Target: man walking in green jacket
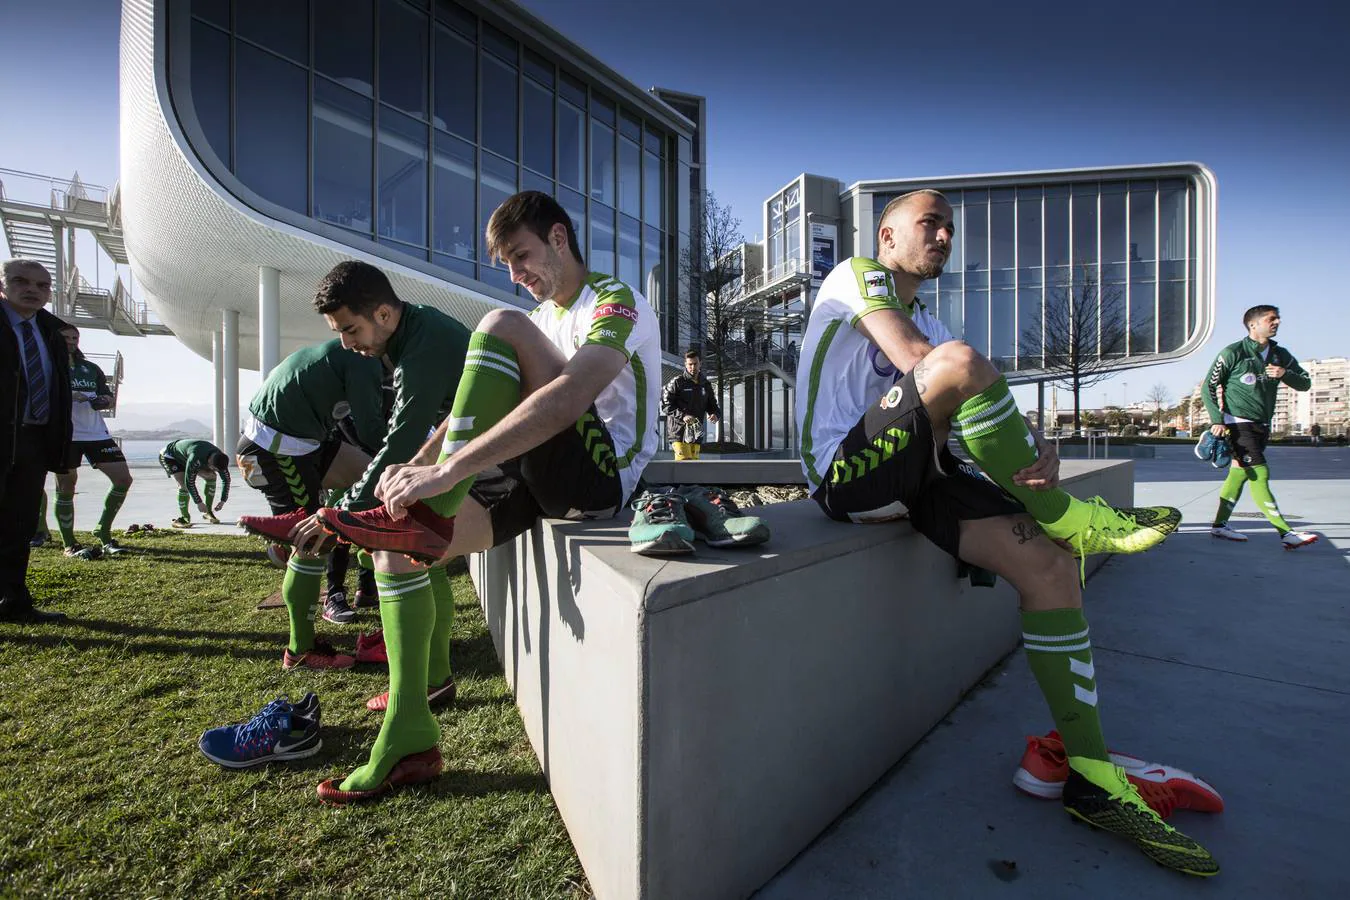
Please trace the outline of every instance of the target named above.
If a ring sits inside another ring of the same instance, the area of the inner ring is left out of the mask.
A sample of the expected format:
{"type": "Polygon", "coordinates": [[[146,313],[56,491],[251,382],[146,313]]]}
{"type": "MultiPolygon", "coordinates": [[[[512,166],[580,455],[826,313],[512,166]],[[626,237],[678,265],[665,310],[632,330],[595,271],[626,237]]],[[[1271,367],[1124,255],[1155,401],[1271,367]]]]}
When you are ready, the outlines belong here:
{"type": "Polygon", "coordinates": [[[1264,454],[1279,387],[1282,382],[1297,391],[1308,391],[1312,380],[1289,351],[1272,340],[1281,323],[1278,307],[1260,304],[1247,310],[1243,319],[1249,336],[1222,349],[1213,364],[1202,396],[1211,421],[1211,433],[1218,437],[1227,435],[1232,449],[1233,463],[1220,492],[1220,502],[1211,531],[1213,537],[1240,542],[1249,540],[1246,535],[1227,526],[1244,484],[1250,482],[1252,494],[1265,516],[1277,530],[1285,550],[1292,550],[1318,541],[1317,534],[1292,530],[1282,516],[1269,486],[1269,470],[1264,454]]]}

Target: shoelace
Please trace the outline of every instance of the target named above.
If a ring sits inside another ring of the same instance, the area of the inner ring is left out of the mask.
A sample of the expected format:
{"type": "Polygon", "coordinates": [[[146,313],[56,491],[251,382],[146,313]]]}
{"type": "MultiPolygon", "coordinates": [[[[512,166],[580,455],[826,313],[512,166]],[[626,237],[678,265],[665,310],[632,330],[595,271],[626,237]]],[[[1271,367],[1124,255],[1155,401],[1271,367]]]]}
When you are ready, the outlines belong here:
{"type": "Polygon", "coordinates": [[[246,724],[240,727],[236,733],[235,744],[241,747],[252,747],[266,739],[270,732],[283,728],[292,708],[290,702],[283,698],[278,698],[268,704],[246,724]]]}
{"type": "MultiPolygon", "coordinates": [[[[1176,830],[1162,820],[1161,815],[1153,810],[1143,799],[1137,786],[1129,780],[1122,768],[1115,766],[1115,771],[1124,787],[1109,795],[1111,800],[1119,802],[1127,808],[1133,809],[1135,813],[1146,819],[1150,824],[1161,827],[1170,833],[1176,830]]],[[[1170,799],[1175,805],[1175,797],[1170,799]]]]}
{"type": "Polygon", "coordinates": [[[732,517],[742,515],[734,500],[723,490],[715,488],[709,488],[705,495],[708,500],[721,511],[723,517],[732,517]]]}
{"type": "Polygon", "coordinates": [[[654,494],[648,493],[638,498],[634,505],[635,510],[647,513],[648,522],[659,523],[670,523],[676,521],[677,504],[682,500],[671,494],[654,494]]]}

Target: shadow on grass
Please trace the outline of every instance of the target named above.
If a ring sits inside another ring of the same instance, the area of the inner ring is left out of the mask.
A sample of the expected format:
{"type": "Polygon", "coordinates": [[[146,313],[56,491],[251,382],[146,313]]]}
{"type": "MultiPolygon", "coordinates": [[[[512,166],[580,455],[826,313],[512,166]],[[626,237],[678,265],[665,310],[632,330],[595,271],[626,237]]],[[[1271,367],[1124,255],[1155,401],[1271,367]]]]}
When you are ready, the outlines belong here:
{"type": "MultiPolygon", "coordinates": [[[[111,637],[84,637],[71,634],[71,627],[79,628],[84,621],[71,617],[61,629],[34,634],[20,632],[0,636],[0,643],[50,649],[67,646],[83,651],[103,649],[114,649],[140,654],[153,654],[169,656],[180,655],[196,657],[220,656],[240,659],[279,660],[281,653],[280,646],[285,640],[285,634],[273,638],[274,649],[254,649],[231,644],[209,645],[180,643],[165,641],[137,641],[132,643],[111,637]]],[[[135,636],[137,626],[128,626],[114,633],[135,636]]],[[[191,637],[193,632],[185,632],[180,636],[191,637]]]]}
{"type": "Polygon", "coordinates": [[[260,549],[250,550],[178,549],[146,546],[135,548],[138,555],[153,558],[178,558],[187,561],[201,562],[208,559],[221,560],[233,560],[255,564],[266,561],[264,551],[260,549]]]}

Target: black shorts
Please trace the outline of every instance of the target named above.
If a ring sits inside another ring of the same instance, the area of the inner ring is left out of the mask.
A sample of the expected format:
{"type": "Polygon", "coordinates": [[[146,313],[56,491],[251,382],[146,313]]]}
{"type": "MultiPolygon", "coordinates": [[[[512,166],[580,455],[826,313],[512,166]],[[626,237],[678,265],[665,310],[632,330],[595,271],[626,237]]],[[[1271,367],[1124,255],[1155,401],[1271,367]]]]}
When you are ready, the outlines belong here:
{"type": "Polygon", "coordinates": [[[107,463],[125,463],[126,459],[117,442],[110,438],[96,441],[76,441],[71,444],[66,460],[66,471],[72,471],[79,467],[81,459],[85,459],[94,467],[107,463]]]}
{"type": "Polygon", "coordinates": [[[954,558],[959,558],[961,521],[1025,513],[1024,507],[972,466],[957,459],[946,446],[936,447],[929,418],[910,373],[900,380],[846,435],[833,459],[827,478],[812,495],[828,516],[839,521],[881,521],[906,511],[914,528],[954,558]]]}
{"type": "Polygon", "coordinates": [[[493,546],[499,546],[527,531],[541,518],[596,519],[611,518],[622,508],[624,500],[611,437],[593,406],[578,422],[521,456],[503,463],[498,469],[479,474],[470,489],[469,496],[487,511],[492,522],[493,546]]]}
{"type": "Polygon", "coordinates": [[[1264,451],[1268,443],[1269,431],[1268,426],[1253,422],[1228,423],[1228,437],[1234,462],[1243,468],[1253,466],[1266,465],[1264,451]]]}
{"type": "Polygon", "coordinates": [[[160,464],[164,471],[171,477],[185,472],[185,465],[180,461],[174,457],[170,456],[165,452],[161,452],[158,458],[160,464]]]}
{"type": "Polygon", "coordinates": [[[237,463],[246,483],[263,492],[275,516],[300,509],[313,513],[323,505],[324,492],[322,482],[340,447],[342,440],[332,439],[323,442],[316,451],[300,456],[274,454],[245,437],[241,437],[237,450],[237,463]]]}

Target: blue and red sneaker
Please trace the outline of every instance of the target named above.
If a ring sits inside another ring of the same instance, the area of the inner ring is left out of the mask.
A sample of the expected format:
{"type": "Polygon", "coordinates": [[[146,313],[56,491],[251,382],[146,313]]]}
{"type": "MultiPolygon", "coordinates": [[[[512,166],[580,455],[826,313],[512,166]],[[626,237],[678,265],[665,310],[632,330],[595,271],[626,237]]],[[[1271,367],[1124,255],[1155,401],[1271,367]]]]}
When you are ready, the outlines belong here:
{"type": "Polygon", "coordinates": [[[199,740],[199,749],[211,761],[228,768],[246,768],[273,761],[300,759],[315,755],[321,749],[319,700],[311,691],[297,704],[292,704],[288,697],[280,697],[267,704],[247,723],[223,726],[207,730],[199,740]]]}

